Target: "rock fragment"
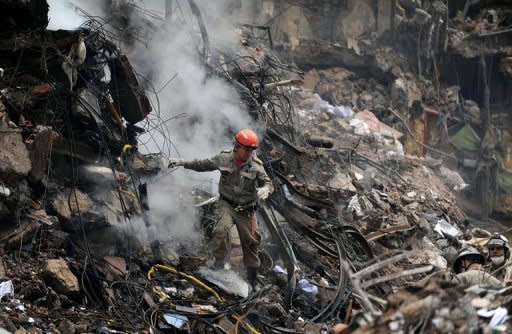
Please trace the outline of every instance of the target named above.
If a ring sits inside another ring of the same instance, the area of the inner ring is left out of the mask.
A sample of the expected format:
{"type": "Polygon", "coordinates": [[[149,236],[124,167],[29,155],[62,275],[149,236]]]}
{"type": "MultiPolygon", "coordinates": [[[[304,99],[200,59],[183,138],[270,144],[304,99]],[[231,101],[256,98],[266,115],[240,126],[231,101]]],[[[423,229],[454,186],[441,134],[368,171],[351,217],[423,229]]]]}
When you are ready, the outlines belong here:
{"type": "Polygon", "coordinates": [[[64,259],[61,258],[57,259],[51,259],[46,262],[46,268],[45,266],[44,276],[47,283],[53,287],[56,291],[67,295],[68,294],[79,292],[80,289],[77,277],[72,273],[68,266],[67,262],[64,259]]]}

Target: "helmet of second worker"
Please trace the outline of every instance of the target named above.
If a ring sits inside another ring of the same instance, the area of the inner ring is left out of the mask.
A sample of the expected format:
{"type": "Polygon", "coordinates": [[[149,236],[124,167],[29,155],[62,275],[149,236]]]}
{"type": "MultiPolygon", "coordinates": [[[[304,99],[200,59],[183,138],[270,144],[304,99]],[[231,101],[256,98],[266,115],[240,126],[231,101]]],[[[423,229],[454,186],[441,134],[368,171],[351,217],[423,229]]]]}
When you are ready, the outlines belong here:
{"type": "Polygon", "coordinates": [[[510,248],[508,239],[503,235],[499,234],[496,233],[491,236],[486,245],[487,247],[488,248],[492,246],[499,246],[504,247],[506,251],[509,251],[510,248]]]}
{"type": "Polygon", "coordinates": [[[500,266],[504,264],[508,259],[510,255],[510,248],[508,239],[503,235],[495,233],[489,239],[486,245],[488,253],[489,260],[493,263],[493,266],[500,266]]]}

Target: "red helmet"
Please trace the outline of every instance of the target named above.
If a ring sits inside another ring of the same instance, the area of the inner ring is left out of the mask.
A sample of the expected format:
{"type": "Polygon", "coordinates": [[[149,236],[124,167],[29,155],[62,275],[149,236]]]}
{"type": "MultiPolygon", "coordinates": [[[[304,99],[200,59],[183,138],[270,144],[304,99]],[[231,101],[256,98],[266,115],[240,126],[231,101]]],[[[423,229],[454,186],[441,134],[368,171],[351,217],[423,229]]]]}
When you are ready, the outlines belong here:
{"type": "Polygon", "coordinates": [[[238,131],[236,135],[235,134],[235,139],[237,143],[244,146],[253,148],[257,148],[259,144],[259,140],[257,135],[253,130],[249,129],[243,129],[239,131],[238,131]]]}

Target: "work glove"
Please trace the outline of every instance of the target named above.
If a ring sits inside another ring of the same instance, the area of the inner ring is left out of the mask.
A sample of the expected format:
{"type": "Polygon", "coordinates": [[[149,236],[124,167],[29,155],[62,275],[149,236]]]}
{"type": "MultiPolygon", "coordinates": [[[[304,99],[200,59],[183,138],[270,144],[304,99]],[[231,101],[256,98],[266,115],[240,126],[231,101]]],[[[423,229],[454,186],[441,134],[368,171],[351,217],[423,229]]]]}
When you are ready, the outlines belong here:
{"type": "Polygon", "coordinates": [[[270,189],[266,186],[262,186],[264,187],[257,188],[257,195],[258,201],[262,201],[266,200],[269,197],[270,193],[270,189]]]}
{"type": "Polygon", "coordinates": [[[168,168],[174,168],[179,166],[183,166],[185,162],[185,160],[180,158],[170,158],[168,164],[168,168]]]}

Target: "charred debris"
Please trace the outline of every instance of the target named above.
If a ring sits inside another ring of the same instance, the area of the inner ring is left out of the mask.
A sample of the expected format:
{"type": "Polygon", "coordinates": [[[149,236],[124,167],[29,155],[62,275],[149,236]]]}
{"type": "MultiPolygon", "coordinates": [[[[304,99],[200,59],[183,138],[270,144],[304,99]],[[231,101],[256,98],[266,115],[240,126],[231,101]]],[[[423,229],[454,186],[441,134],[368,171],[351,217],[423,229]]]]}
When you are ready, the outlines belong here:
{"type": "MultiPolygon", "coordinates": [[[[237,28],[241,43],[236,54],[222,54],[210,40],[199,6],[192,0],[188,2],[197,20],[202,41],[201,56],[210,75],[222,78],[237,90],[254,120],[264,127],[264,143],[259,152],[276,189],[267,204],[262,206],[257,215],[265,230],[261,256],[263,264],[259,275],[265,289],[249,295],[245,281],[237,273],[237,243],[233,244],[232,269],[219,277],[204,266],[208,259],[205,247],[193,254],[168,251],[157,242],[144,246],[123,227],[138,218],[151,230],[151,202],[144,181],[161,174],[163,155],[138,153],[137,135],[152,130],[142,122],[157,111],[147,98],[151,91],[110,36],[96,20],[75,31],[46,31],[48,5],[43,1],[2,1],[3,12],[7,14],[0,37],[0,212],[1,224],[0,291],[0,327],[11,333],[286,333],[509,332],[510,290],[465,289],[450,281],[450,267],[461,245],[482,246],[495,226],[475,223],[465,213],[483,212],[483,217],[510,217],[511,160],[510,79],[512,64],[510,8],[504,1],[379,1],[379,8],[389,8],[389,28],[381,34],[339,44],[320,40],[302,40],[297,47],[274,37],[268,26],[242,25],[237,28]]],[[[196,196],[206,245],[210,227],[215,221],[215,204],[203,201],[214,195],[197,191],[196,196]]]]}

